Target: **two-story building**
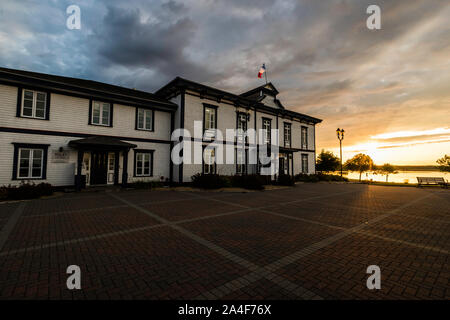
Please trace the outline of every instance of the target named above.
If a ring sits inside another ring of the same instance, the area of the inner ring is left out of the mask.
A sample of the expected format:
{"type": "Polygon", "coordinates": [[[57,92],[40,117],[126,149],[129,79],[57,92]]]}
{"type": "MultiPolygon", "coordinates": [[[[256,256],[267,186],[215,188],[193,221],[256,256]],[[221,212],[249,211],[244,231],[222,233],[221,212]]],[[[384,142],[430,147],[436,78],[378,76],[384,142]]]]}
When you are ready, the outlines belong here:
{"type": "MultiPolygon", "coordinates": [[[[124,185],[130,182],[160,180],[179,182],[190,182],[192,174],[201,173],[239,174],[258,173],[258,166],[247,165],[245,152],[236,152],[236,157],[245,159],[237,164],[214,164],[215,151],[205,150],[205,156],[200,164],[173,164],[171,154],[176,142],[171,140],[172,132],[179,127],[194,131],[194,121],[202,121],[204,130],[221,129],[224,133],[227,128],[256,129],[279,129],[280,160],[280,172],[293,175],[302,172],[315,173],[315,125],[321,120],[285,109],[276,97],[278,92],[271,83],[239,95],[234,94],[177,77],[154,94],[93,81],[4,68],[0,69],[0,185],[16,185],[23,181],[47,182],[55,186],[124,185]]],[[[236,144],[236,140],[230,141],[224,140],[218,142],[236,144]]]]}
{"type": "MultiPolygon", "coordinates": [[[[315,125],[323,120],[285,109],[277,96],[279,92],[271,82],[238,95],[178,77],[157,91],[156,95],[167,99],[179,106],[175,113],[175,128],[183,128],[192,133],[195,121],[203,121],[203,135],[209,131],[213,132],[218,129],[222,134],[222,140],[215,137],[215,141],[224,145],[234,145],[233,156],[236,161],[232,164],[216,164],[216,154],[213,149],[204,149],[212,141],[203,138],[201,142],[204,151],[203,163],[195,163],[174,165],[173,174],[173,180],[183,182],[190,181],[192,175],[199,173],[214,173],[227,175],[260,173],[260,165],[249,164],[248,143],[246,149],[238,148],[238,143],[235,138],[229,139],[225,136],[226,129],[234,128],[246,131],[253,128],[256,132],[263,130],[264,143],[275,144],[270,133],[272,129],[278,129],[278,147],[279,173],[293,175],[300,173],[315,173],[315,125]]],[[[223,148],[222,158],[227,158],[227,148],[223,148]]],[[[191,144],[191,155],[195,153],[194,144],[191,144]]],[[[257,134],[257,143],[261,142],[261,137],[257,134]]],[[[191,140],[199,140],[190,136],[191,140]]]]}

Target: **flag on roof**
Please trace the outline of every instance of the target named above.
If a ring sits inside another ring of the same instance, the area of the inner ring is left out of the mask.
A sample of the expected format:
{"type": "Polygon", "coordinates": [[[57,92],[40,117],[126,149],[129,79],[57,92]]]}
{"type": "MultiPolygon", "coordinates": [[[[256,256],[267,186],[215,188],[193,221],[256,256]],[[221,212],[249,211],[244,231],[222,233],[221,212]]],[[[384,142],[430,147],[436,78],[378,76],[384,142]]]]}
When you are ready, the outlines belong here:
{"type": "Polygon", "coordinates": [[[263,75],[266,70],[265,65],[266,64],[263,64],[259,71],[258,76],[258,78],[262,78],[263,75]]]}

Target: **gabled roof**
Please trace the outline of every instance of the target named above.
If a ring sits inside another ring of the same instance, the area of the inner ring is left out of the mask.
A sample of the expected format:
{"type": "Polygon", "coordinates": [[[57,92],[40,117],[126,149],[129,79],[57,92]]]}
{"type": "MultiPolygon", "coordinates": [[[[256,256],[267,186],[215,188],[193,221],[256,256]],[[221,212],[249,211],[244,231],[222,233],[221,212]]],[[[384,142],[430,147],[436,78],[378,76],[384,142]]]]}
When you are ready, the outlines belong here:
{"type": "Polygon", "coordinates": [[[23,84],[50,89],[58,89],[62,91],[87,94],[88,95],[98,95],[113,100],[115,99],[124,102],[128,101],[134,103],[145,105],[151,104],[174,110],[177,108],[176,104],[168,101],[151,93],[122,87],[90,80],[80,79],[40,73],[27,71],[11,69],[0,67],[0,82],[4,83],[19,84],[23,84]]]}
{"type": "Polygon", "coordinates": [[[257,91],[262,89],[271,92],[271,95],[279,93],[274,86],[270,83],[251,90],[243,94],[238,95],[228,92],[209,86],[179,77],[177,77],[171,81],[156,92],[155,94],[161,97],[170,99],[172,97],[178,94],[183,90],[188,90],[199,93],[200,97],[209,97],[218,101],[219,102],[224,99],[232,102],[236,105],[251,108],[256,108],[257,110],[266,111],[270,113],[285,115],[314,123],[319,123],[323,120],[293,111],[287,110],[281,104],[277,98],[275,101],[281,108],[276,108],[264,105],[259,98],[251,98],[254,96],[243,96],[255,90],[257,91]],[[263,87],[268,86],[267,89],[263,87]]]}
{"type": "Polygon", "coordinates": [[[256,97],[261,95],[261,93],[275,97],[279,92],[271,82],[268,83],[260,86],[243,93],[239,95],[241,96],[251,98],[256,96],[256,97]]]}

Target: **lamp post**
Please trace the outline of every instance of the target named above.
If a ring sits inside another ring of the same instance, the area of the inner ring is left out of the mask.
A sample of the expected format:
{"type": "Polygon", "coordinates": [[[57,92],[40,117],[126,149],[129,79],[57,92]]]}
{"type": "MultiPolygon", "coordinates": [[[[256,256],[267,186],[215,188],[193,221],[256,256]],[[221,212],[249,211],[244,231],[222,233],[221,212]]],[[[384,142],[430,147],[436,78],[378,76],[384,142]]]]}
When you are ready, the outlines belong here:
{"type": "Polygon", "coordinates": [[[344,129],[339,129],[339,127],[336,131],[338,139],[340,143],[340,164],[341,178],[343,173],[342,174],[343,169],[342,168],[342,141],[344,138],[344,129]]]}

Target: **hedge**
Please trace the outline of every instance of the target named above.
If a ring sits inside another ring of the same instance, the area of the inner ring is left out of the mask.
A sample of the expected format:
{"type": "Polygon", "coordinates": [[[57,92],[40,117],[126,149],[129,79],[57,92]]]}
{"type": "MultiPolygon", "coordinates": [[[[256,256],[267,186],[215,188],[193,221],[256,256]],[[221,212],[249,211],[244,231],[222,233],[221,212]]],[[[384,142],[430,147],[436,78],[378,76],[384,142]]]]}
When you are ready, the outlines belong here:
{"type": "Polygon", "coordinates": [[[9,185],[0,187],[0,200],[18,200],[40,198],[38,197],[44,196],[53,195],[53,188],[50,184],[46,183],[35,184],[33,183],[23,182],[18,186],[13,186],[9,185]]]}

